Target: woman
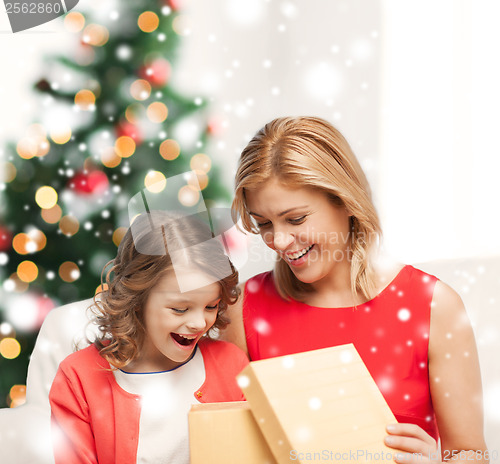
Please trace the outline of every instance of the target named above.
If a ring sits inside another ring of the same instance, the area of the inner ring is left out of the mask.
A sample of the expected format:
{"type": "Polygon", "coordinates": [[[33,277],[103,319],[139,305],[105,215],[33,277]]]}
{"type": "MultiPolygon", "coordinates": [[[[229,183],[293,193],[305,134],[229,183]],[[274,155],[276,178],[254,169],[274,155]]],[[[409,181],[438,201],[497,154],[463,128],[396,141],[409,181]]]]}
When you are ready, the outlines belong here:
{"type": "Polygon", "coordinates": [[[436,441],[441,438],[441,456],[443,460],[487,462],[486,446],[484,442],[481,383],[474,336],[463,305],[458,294],[441,281],[410,266],[382,267],[375,258],[381,230],[366,178],[344,137],[326,121],[313,117],[278,118],[261,129],[243,150],[236,175],[236,188],[233,208],[247,231],[260,234],[266,244],[278,254],[274,271],[258,275],[247,282],[238,301],[228,312],[232,321],[223,338],[237,344],[254,360],[349,343],[354,344],[399,422],[387,428],[386,444],[395,450],[410,454],[396,458],[396,462],[439,462],[436,441]]]}

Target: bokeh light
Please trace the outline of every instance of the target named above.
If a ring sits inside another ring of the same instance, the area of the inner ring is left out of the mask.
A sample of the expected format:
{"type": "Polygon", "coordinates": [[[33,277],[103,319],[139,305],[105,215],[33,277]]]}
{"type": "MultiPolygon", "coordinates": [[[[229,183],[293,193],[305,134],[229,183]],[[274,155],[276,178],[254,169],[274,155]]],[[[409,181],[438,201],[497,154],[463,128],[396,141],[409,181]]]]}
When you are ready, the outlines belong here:
{"type": "Polygon", "coordinates": [[[143,32],[150,33],[154,31],[158,28],[159,24],[159,19],[156,13],[149,11],[145,11],[139,16],[138,21],[138,26],[143,32]]]}
{"type": "Polygon", "coordinates": [[[29,287],[28,283],[25,282],[20,279],[16,272],[12,274],[11,274],[9,278],[5,282],[4,280],[4,285],[3,285],[5,290],[18,293],[22,293],[26,291],[29,287]]]}
{"type": "Polygon", "coordinates": [[[49,152],[50,144],[43,134],[43,136],[32,135],[24,137],[17,143],[16,150],[19,156],[23,159],[30,159],[36,156],[41,157],[45,156],[49,152]]]}
{"type": "Polygon", "coordinates": [[[116,140],[115,145],[115,150],[117,155],[123,158],[127,158],[133,155],[136,149],[136,144],[132,137],[126,136],[121,136],[116,140]]]}
{"type": "Polygon", "coordinates": [[[54,224],[58,222],[61,218],[62,214],[62,210],[60,206],[56,204],[52,208],[44,209],[41,210],[41,215],[44,221],[50,224],[54,224]]]}
{"type": "Polygon", "coordinates": [[[205,154],[201,153],[198,153],[193,156],[190,161],[190,168],[196,171],[201,171],[205,173],[207,173],[210,171],[212,163],[210,158],[205,154]]]}
{"type": "Polygon", "coordinates": [[[13,385],[10,390],[9,393],[10,407],[13,408],[21,405],[25,403],[26,399],[26,385],[13,385]]]}
{"type": "Polygon", "coordinates": [[[183,36],[185,37],[191,35],[191,22],[186,14],[181,14],[174,18],[172,24],[172,28],[178,36],[183,36]]]}
{"type": "Polygon", "coordinates": [[[30,159],[36,156],[37,150],[37,146],[35,141],[30,138],[25,137],[27,138],[23,138],[17,143],[16,150],[19,156],[23,159],[30,159]]]}
{"type": "Polygon", "coordinates": [[[75,103],[81,110],[85,111],[89,110],[93,108],[95,104],[96,98],[93,92],[87,89],[82,89],[76,94],[74,99],[75,103]]]}
{"type": "Polygon", "coordinates": [[[76,12],[69,12],[64,19],[64,25],[67,30],[74,33],[82,30],[85,24],[85,18],[82,13],[76,12]]]}
{"type": "Polygon", "coordinates": [[[27,233],[19,233],[15,236],[13,240],[12,245],[15,251],[19,254],[24,255],[29,253],[33,253],[41,250],[46,247],[47,240],[45,234],[41,231],[37,229],[34,229],[27,233]]]}
{"type": "Polygon", "coordinates": [[[209,178],[207,174],[203,171],[198,170],[194,170],[195,175],[196,173],[197,184],[196,186],[194,182],[189,181],[188,184],[192,185],[198,189],[198,185],[200,190],[204,190],[208,185],[209,181],[209,178]]]}
{"type": "Polygon", "coordinates": [[[101,25],[95,24],[90,24],[84,29],[82,39],[83,43],[94,46],[102,46],[106,44],[109,38],[109,32],[107,28],[101,25]]]}
{"type": "Polygon", "coordinates": [[[21,347],[18,341],[13,338],[8,337],[0,340],[0,353],[4,358],[9,359],[14,359],[18,357],[21,351],[21,347]]]}
{"type": "Polygon", "coordinates": [[[38,189],[35,195],[35,200],[39,207],[45,209],[49,209],[56,205],[58,199],[58,195],[54,188],[47,186],[43,186],[38,189]]]}
{"type": "Polygon", "coordinates": [[[164,190],[167,182],[166,178],[164,174],[158,171],[149,171],[146,176],[144,182],[145,186],[147,190],[153,193],[158,193],[164,190]]]}
{"type": "Polygon", "coordinates": [[[29,253],[27,244],[31,241],[30,240],[29,236],[25,233],[18,233],[13,239],[12,244],[13,248],[18,254],[23,255],[27,254],[29,253]]]}
{"type": "Polygon", "coordinates": [[[199,200],[199,190],[190,185],[182,186],[179,191],[178,196],[179,201],[183,206],[189,207],[193,206],[197,204],[199,200]]]}
{"type": "Polygon", "coordinates": [[[36,249],[33,251],[39,251],[45,248],[47,241],[47,239],[45,235],[41,230],[37,229],[33,229],[27,233],[28,236],[31,241],[35,246],[36,249]]]}
{"type": "Polygon", "coordinates": [[[151,94],[152,89],[150,83],[143,79],[137,79],[131,84],[130,89],[130,93],[133,98],[139,101],[143,101],[149,98],[151,94]]]}
{"type": "Polygon", "coordinates": [[[145,113],[145,109],[143,105],[139,103],[134,103],[130,105],[129,105],[126,110],[125,112],[125,116],[128,122],[132,124],[136,124],[140,122],[141,116],[145,113]]]}
{"type": "Polygon", "coordinates": [[[97,294],[107,290],[108,288],[108,284],[104,283],[104,285],[102,285],[102,284],[97,287],[95,291],[95,294],[97,294]]]}
{"type": "Polygon", "coordinates": [[[75,235],[78,231],[80,226],[78,219],[76,217],[69,215],[63,216],[59,223],[59,228],[63,234],[67,236],[71,236],[75,235]]]}
{"type": "Polygon", "coordinates": [[[70,261],[66,261],[60,265],[59,270],[59,275],[62,280],[70,283],[76,281],[81,275],[79,267],[76,263],[70,261]]]}
{"type": "Polygon", "coordinates": [[[172,139],[167,139],[160,144],[159,151],[161,156],[166,160],[171,161],[177,158],[180,154],[180,146],[178,142],[172,139]]]}
{"type": "Polygon", "coordinates": [[[0,182],[3,182],[8,183],[14,180],[17,174],[17,170],[15,166],[10,162],[0,162],[0,182]]]}
{"type": "Polygon", "coordinates": [[[30,283],[34,281],[38,276],[38,268],[34,262],[26,260],[20,263],[17,268],[17,274],[20,280],[26,283],[30,283]]]}
{"type": "Polygon", "coordinates": [[[55,143],[60,144],[64,144],[68,142],[71,138],[72,134],[71,128],[68,126],[62,126],[64,127],[57,128],[50,132],[50,136],[55,143]]]}
{"type": "Polygon", "coordinates": [[[101,161],[103,165],[109,168],[113,168],[118,166],[121,162],[122,158],[118,155],[114,147],[108,147],[104,149],[103,148],[101,155],[101,161]]]}
{"type": "Polygon", "coordinates": [[[165,121],[168,116],[168,109],[166,105],[161,102],[154,102],[149,105],[147,109],[147,115],[150,121],[157,123],[161,123],[165,121]]]}
{"type": "Polygon", "coordinates": [[[114,232],[112,238],[113,243],[118,247],[120,244],[127,231],[127,228],[125,227],[118,227],[114,232]]]}
{"type": "Polygon", "coordinates": [[[342,88],[342,74],[338,68],[329,62],[320,62],[311,66],[307,71],[305,75],[305,85],[306,89],[311,96],[319,100],[322,100],[335,97],[339,94],[342,88]]]}
{"type": "Polygon", "coordinates": [[[251,1],[243,0],[233,0],[226,3],[226,14],[236,23],[246,26],[257,23],[262,17],[266,8],[264,0],[255,0],[251,1]]]}

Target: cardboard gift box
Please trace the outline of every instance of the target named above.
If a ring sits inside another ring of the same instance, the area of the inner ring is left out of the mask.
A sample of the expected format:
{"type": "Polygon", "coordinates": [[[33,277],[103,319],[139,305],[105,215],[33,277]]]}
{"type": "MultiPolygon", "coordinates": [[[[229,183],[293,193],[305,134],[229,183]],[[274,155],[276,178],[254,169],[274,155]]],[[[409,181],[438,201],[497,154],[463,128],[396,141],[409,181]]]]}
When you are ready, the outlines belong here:
{"type": "Polygon", "coordinates": [[[238,382],[250,404],[252,412],[267,441],[278,463],[324,461],[357,462],[391,462],[394,451],[384,445],[385,427],[396,420],[377,386],[353,345],[345,345],[253,362],[245,368],[238,377],[238,382]]]}
{"type": "Polygon", "coordinates": [[[193,405],[189,413],[190,459],[190,464],[277,464],[259,428],[254,419],[247,402],[229,402],[227,403],[217,403],[197,404],[193,405]]]}
{"type": "Polygon", "coordinates": [[[197,404],[190,414],[191,463],[242,463],[263,464],[267,462],[286,463],[334,462],[351,463],[377,462],[382,464],[392,462],[395,451],[384,445],[385,427],[396,420],[377,386],[353,345],[345,345],[252,362],[238,375],[238,384],[242,389],[250,407],[229,407],[230,403],[210,406],[204,404],[200,410],[197,404]],[[243,460],[253,452],[264,453],[249,460],[243,460]],[[208,454],[203,455],[209,448],[214,458],[207,459],[208,454]],[[237,456],[236,460],[229,460],[227,453],[237,456]],[[206,414],[204,418],[195,415],[202,411],[206,414]],[[275,461],[270,460],[269,448],[275,461]]]}

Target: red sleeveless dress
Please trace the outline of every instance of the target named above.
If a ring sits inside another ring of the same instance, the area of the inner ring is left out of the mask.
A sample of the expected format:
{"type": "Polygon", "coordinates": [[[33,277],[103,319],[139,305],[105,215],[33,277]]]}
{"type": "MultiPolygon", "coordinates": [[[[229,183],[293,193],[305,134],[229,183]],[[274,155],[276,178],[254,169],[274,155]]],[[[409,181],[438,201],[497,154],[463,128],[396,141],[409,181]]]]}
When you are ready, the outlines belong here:
{"type": "Polygon", "coordinates": [[[315,307],[292,300],[288,302],[282,299],[276,290],[272,272],[262,273],[248,280],[245,286],[243,317],[250,360],[257,360],[345,344],[353,343],[398,421],[417,424],[437,440],[438,434],[430,393],[428,370],[428,344],[430,324],[430,311],[434,288],[437,278],[406,265],[388,286],[373,299],[356,307],[336,308],[315,307]]]}

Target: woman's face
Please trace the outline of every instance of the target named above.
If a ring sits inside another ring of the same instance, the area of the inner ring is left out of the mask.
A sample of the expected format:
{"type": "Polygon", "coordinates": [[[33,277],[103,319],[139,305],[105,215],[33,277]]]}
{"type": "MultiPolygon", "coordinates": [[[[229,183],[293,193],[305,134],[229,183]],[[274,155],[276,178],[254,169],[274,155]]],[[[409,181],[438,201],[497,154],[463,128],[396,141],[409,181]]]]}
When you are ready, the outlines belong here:
{"type": "Polygon", "coordinates": [[[266,245],[277,252],[279,256],[285,260],[296,277],[303,282],[314,284],[330,277],[334,270],[350,268],[348,244],[350,243],[350,226],[349,215],[345,207],[336,205],[332,201],[325,193],[311,188],[299,188],[287,187],[276,179],[272,179],[257,188],[246,191],[246,201],[249,213],[253,218],[266,245]]]}

